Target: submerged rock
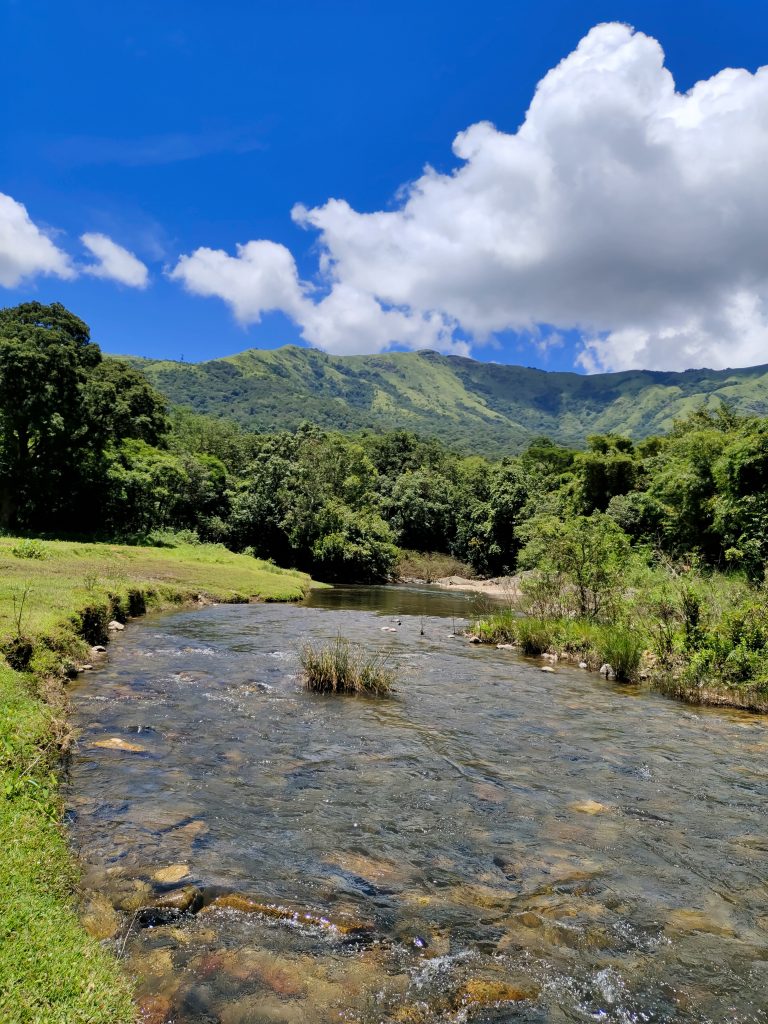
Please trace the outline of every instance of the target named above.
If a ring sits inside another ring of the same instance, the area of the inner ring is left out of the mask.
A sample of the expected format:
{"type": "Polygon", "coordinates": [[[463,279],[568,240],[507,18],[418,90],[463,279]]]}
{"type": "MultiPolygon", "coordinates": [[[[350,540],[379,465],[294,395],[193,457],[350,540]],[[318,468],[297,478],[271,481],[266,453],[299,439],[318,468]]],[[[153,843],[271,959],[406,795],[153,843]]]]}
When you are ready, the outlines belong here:
{"type": "Polygon", "coordinates": [[[454,1003],[457,1007],[476,1006],[474,1007],[490,1006],[505,1002],[515,1002],[535,998],[538,994],[538,989],[535,985],[523,981],[515,983],[501,980],[477,978],[471,978],[459,989],[454,998],[454,1003]]]}
{"type": "Polygon", "coordinates": [[[151,904],[144,906],[139,910],[137,918],[141,926],[148,927],[166,924],[188,913],[192,914],[199,910],[203,903],[203,895],[197,887],[189,885],[177,890],[172,891],[154,900],[151,904]]]}
{"type": "Polygon", "coordinates": [[[690,932],[699,932],[724,937],[733,937],[735,933],[733,928],[728,924],[719,921],[704,912],[690,908],[678,908],[670,912],[667,917],[667,930],[690,932]]]}
{"type": "Polygon", "coordinates": [[[175,864],[164,868],[156,870],[152,875],[153,880],[162,884],[176,884],[189,875],[189,866],[186,864],[175,864]]]}
{"type": "Polygon", "coordinates": [[[81,921],[86,931],[94,938],[101,940],[113,938],[119,931],[121,920],[108,898],[102,894],[92,894],[85,908],[81,914],[81,921]]]}
{"type": "Polygon", "coordinates": [[[363,936],[373,931],[373,926],[365,922],[344,919],[317,914],[304,909],[270,903],[236,893],[230,893],[216,896],[200,913],[205,913],[217,910],[233,910],[241,913],[256,914],[293,924],[319,928],[330,931],[335,931],[345,936],[363,936]]]}
{"type": "Polygon", "coordinates": [[[91,746],[106,749],[110,749],[128,752],[146,752],[146,747],[123,739],[120,737],[109,737],[109,738],[92,742],[91,746]]]}
{"type": "Polygon", "coordinates": [[[569,805],[570,809],[577,812],[593,815],[607,811],[606,805],[591,799],[574,802],[569,805]]]}
{"type": "Polygon", "coordinates": [[[172,1009],[172,1003],[171,999],[164,995],[146,995],[137,1000],[140,1024],[165,1024],[171,1015],[172,1009]]]}

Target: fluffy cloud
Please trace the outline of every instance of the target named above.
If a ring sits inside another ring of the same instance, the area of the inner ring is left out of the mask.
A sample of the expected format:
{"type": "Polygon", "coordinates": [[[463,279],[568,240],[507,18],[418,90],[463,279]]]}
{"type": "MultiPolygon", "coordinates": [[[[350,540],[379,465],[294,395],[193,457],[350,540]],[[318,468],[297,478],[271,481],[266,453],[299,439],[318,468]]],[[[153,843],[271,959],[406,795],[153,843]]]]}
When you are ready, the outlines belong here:
{"type": "Polygon", "coordinates": [[[52,275],[62,278],[73,278],[75,274],[67,255],[54,244],[31,220],[25,207],[8,195],[0,193],[0,286],[11,288],[19,284],[23,279],[41,274],[52,275]]]}
{"type": "Polygon", "coordinates": [[[130,287],[145,288],[149,279],[147,267],[132,253],[102,233],[86,233],[81,236],[81,242],[99,262],[82,267],[84,272],[95,277],[112,280],[130,287]]]}
{"type": "Polygon", "coordinates": [[[226,252],[203,247],[196,250],[190,255],[181,257],[169,276],[180,281],[189,292],[204,296],[218,296],[230,304],[238,320],[242,323],[258,322],[263,313],[278,309],[297,319],[304,301],[293,256],[285,246],[260,239],[237,247],[237,256],[230,256],[226,252]]]}
{"type": "Polygon", "coordinates": [[[472,125],[456,137],[452,148],[461,165],[450,175],[428,169],[404,191],[396,209],[363,214],[337,198],[316,209],[294,208],[295,222],[319,232],[321,298],[300,284],[291,254],[281,246],[279,261],[264,241],[241,247],[237,258],[203,249],[181,260],[174,273],[192,290],[226,299],[243,321],[257,319],[262,309],[283,309],[299,323],[307,340],[330,351],[377,351],[394,343],[451,350],[457,332],[479,343],[508,328],[540,338],[539,324],[556,330],[579,329],[585,339],[580,361],[585,368],[723,366],[768,361],[768,72],[727,69],[679,94],[657,41],[623,24],[597,25],[562,62],[540,81],[521,128],[510,135],[485,122],[472,125]]]}

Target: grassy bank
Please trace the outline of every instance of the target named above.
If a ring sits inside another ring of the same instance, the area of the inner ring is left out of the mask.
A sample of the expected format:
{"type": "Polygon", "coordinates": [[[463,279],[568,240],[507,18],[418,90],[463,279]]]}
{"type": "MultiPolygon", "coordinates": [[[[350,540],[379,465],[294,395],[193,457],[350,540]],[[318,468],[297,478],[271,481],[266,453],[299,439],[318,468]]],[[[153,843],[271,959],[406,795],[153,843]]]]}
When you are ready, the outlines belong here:
{"type": "Polygon", "coordinates": [[[222,601],[299,599],[309,586],[309,577],[215,547],[201,545],[156,549],[112,545],[22,541],[0,537],[0,651],[0,779],[0,1017],[4,1024],[119,1024],[135,1019],[129,985],[112,955],[83,931],[74,909],[76,874],[59,821],[58,772],[61,751],[68,743],[64,679],[89,657],[90,645],[106,640],[109,620],[196,600],[201,596],[222,601]]]}
{"type": "Polygon", "coordinates": [[[659,567],[636,567],[632,586],[602,595],[601,615],[586,616],[576,613],[578,593],[572,584],[563,585],[563,580],[536,575],[523,582],[522,597],[514,604],[480,617],[470,630],[482,643],[512,645],[528,656],[553,655],[595,670],[608,664],[611,677],[623,682],[645,681],[666,694],[691,703],[741,708],[768,713],[768,592],[765,586],[750,586],[741,577],[709,572],[703,573],[689,567],[682,571],[659,567]]]}

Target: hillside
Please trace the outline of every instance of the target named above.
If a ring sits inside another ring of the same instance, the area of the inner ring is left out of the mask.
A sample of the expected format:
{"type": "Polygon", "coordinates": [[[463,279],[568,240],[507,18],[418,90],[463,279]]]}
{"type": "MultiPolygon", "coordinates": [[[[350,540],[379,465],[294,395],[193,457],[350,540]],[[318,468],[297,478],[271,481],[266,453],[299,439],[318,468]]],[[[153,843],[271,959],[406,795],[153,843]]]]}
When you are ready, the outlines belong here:
{"type": "Polygon", "coordinates": [[[429,352],[337,357],[315,350],[289,346],[274,350],[248,350],[233,356],[195,364],[128,357],[171,401],[208,414],[227,417],[248,428],[266,432],[293,428],[306,419],[325,427],[345,430],[402,428],[437,437],[453,446],[495,454],[517,451],[530,437],[544,434],[565,443],[580,444],[588,434],[613,431],[640,437],[667,429],[675,419],[706,401],[728,400],[740,412],[768,415],[768,365],[743,369],[666,372],[640,370],[588,376],[491,363],[429,352]]]}

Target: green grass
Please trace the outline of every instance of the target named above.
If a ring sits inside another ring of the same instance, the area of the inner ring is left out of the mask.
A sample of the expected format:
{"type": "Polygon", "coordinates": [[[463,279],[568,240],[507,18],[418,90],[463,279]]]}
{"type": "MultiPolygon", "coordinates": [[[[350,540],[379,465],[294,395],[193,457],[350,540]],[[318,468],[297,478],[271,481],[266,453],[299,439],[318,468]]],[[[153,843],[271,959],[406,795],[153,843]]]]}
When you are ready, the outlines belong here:
{"type": "Polygon", "coordinates": [[[75,913],[76,872],[59,819],[58,773],[61,747],[67,744],[66,705],[62,679],[88,652],[88,644],[105,639],[108,620],[197,599],[198,595],[221,601],[301,599],[310,584],[309,577],[212,546],[191,545],[160,549],[49,541],[32,543],[0,537],[0,649],[25,664],[29,671],[14,671],[0,654],[0,991],[0,1020],[5,1024],[124,1024],[135,1019],[129,984],[113,956],[84,932],[75,913]]]}
{"type": "Polygon", "coordinates": [[[585,662],[593,670],[606,663],[614,669],[616,679],[622,682],[631,682],[637,679],[646,642],[639,633],[621,625],[603,625],[585,619],[545,618],[526,616],[507,608],[482,617],[473,623],[470,631],[485,643],[515,644],[525,656],[535,657],[545,654],[555,654],[570,661],[585,662]]]}
{"type": "Polygon", "coordinates": [[[383,696],[393,692],[394,674],[386,667],[386,659],[379,655],[366,655],[361,649],[353,649],[345,638],[337,637],[334,641],[321,647],[306,644],[301,651],[300,658],[307,688],[317,693],[349,694],[383,696]]]}

